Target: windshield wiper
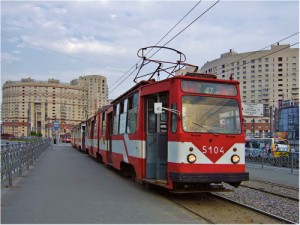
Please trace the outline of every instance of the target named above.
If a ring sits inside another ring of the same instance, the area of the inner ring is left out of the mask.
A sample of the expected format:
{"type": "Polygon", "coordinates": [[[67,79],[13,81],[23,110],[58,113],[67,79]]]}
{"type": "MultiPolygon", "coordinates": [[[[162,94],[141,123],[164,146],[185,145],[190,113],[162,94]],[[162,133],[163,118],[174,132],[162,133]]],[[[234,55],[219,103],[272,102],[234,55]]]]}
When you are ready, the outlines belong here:
{"type": "Polygon", "coordinates": [[[206,132],[211,133],[212,133],[216,136],[218,136],[218,134],[216,132],[209,130],[203,126],[199,124],[192,122],[194,124],[204,129],[206,132]]]}

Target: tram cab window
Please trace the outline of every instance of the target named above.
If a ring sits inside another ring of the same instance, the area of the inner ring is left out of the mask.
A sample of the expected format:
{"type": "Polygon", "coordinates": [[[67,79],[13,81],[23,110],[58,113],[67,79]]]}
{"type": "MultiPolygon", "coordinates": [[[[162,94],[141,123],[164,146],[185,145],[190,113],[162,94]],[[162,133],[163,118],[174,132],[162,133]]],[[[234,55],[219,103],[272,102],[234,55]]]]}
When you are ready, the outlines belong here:
{"type": "Polygon", "coordinates": [[[213,133],[236,134],[241,134],[241,127],[238,101],[235,99],[229,99],[209,97],[199,96],[182,96],[182,124],[184,131],[189,132],[213,133]]]}

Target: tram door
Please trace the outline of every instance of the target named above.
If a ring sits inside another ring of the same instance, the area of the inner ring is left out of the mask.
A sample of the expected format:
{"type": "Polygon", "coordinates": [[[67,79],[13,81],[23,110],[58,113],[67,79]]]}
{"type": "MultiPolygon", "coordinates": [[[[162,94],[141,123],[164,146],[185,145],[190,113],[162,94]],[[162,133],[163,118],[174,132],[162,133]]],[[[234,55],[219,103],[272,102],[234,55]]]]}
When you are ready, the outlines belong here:
{"type": "Polygon", "coordinates": [[[146,125],[146,178],[148,179],[167,180],[167,167],[168,145],[168,139],[167,132],[168,124],[167,111],[165,111],[161,114],[154,114],[154,103],[158,102],[162,102],[162,107],[167,107],[168,103],[168,95],[165,93],[158,93],[160,94],[150,96],[146,98],[146,107],[145,111],[146,125]]]}

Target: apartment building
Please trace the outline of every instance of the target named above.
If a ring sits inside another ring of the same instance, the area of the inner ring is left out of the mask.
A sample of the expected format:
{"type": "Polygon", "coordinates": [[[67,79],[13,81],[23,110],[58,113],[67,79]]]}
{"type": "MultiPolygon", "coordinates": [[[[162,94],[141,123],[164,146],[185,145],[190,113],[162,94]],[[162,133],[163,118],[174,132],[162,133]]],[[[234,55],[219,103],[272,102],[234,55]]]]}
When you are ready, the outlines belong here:
{"type": "Polygon", "coordinates": [[[42,136],[53,136],[53,123],[56,119],[59,123],[58,133],[67,133],[77,124],[81,121],[91,116],[103,105],[107,104],[107,88],[106,77],[98,75],[90,75],[88,76],[82,76],[77,79],[73,80],[69,83],[63,83],[55,79],[48,79],[48,81],[39,81],[29,78],[21,79],[21,81],[9,81],[5,82],[2,88],[3,93],[2,108],[2,133],[14,134],[16,136],[28,136],[31,131],[42,134],[42,136]],[[92,79],[93,85],[89,85],[92,79]]]}
{"type": "Polygon", "coordinates": [[[87,98],[86,107],[84,110],[85,114],[85,118],[88,118],[94,114],[101,107],[107,104],[108,100],[108,90],[106,77],[97,75],[90,75],[88,76],[80,76],[78,81],[87,89],[87,98]]]}
{"type": "Polygon", "coordinates": [[[245,117],[245,124],[246,134],[257,136],[262,136],[274,131],[276,120],[276,112],[281,102],[288,100],[294,104],[298,105],[299,101],[299,48],[290,48],[290,45],[272,45],[270,50],[264,50],[242,53],[238,53],[232,50],[224,54],[222,54],[220,58],[207,62],[201,67],[200,72],[216,74],[218,78],[227,79],[231,76],[240,81],[240,90],[243,103],[262,103],[264,107],[264,115],[261,117],[245,117]]]}

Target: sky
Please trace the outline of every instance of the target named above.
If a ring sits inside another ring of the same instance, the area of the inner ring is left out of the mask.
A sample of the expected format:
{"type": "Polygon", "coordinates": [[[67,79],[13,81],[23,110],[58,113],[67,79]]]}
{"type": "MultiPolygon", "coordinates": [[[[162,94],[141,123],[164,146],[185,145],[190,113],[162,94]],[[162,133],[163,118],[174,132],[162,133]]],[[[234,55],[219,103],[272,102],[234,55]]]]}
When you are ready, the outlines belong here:
{"type": "MultiPolygon", "coordinates": [[[[299,32],[299,1],[293,1],[201,1],[176,27],[172,29],[199,1],[89,1],[11,1],[1,1],[1,86],[8,80],[19,81],[23,78],[30,78],[41,81],[46,81],[52,78],[68,83],[80,76],[99,74],[107,77],[110,100],[117,97],[135,84],[133,80],[136,74],[136,67],[140,59],[136,54],[140,48],[156,45],[171,29],[171,31],[158,45],[174,48],[185,54],[187,63],[194,64],[200,67],[206,62],[216,59],[231,49],[239,53],[255,51],[276,43],[289,36],[299,32]]],[[[280,42],[280,44],[296,44],[299,40],[299,34],[280,42]]],[[[155,59],[168,60],[169,53],[156,54],[155,59]]],[[[298,44],[292,46],[300,48],[298,44]]]]}

